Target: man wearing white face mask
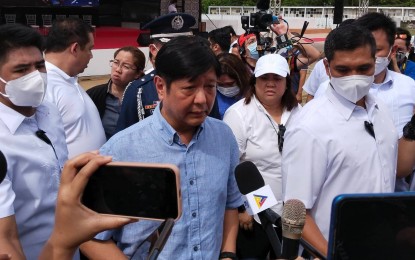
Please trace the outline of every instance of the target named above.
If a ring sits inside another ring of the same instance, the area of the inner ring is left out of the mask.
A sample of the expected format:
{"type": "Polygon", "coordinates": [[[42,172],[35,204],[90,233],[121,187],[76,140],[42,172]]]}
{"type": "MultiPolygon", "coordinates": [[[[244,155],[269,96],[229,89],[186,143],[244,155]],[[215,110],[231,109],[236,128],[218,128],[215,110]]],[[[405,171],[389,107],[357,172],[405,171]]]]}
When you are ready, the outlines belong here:
{"type": "MultiPolygon", "coordinates": [[[[387,68],[392,56],[396,55],[397,46],[394,46],[396,31],[396,26],[392,19],[381,13],[368,13],[356,20],[356,24],[369,29],[372,33],[376,41],[377,50],[376,55],[376,66],[374,83],[369,92],[384,102],[388,107],[390,114],[400,138],[402,137],[404,125],[411,120],[415,106],[415,81],[409,77],[399,73],[392,71],[387,68]]],[[[397,179],[396,184],[396,191],[407,191],[410,185],[403,179],[397,179]]]]}
{"type": "Polygon", "coordinates": [[[38,32],[29,27],[16,24],[0,26],[0,146],[8,162],[7,167],[7,174],[4,181],[0,183],[0,243],[1,251],[12,255],[13,259],[37,259],[53,228],[55,206],[61,170],[68,156],[62,120],[56,107],[52,104],[43,100],[46,89],[46,75],[45,62],[42,56],[42,37],[38,32]]]}
{"type": "Polygon", "coordinates": [[[282,161],[283,167],[284,200],[293,199],[300,199],[306,206],[306,222],[303,232],[302,237],[323,254],[327,254],[331,205],[334,197],[344,193],[369,193],[392,192],[395,184],[395,177],[398,135],[388,114],[386,105],[375,99],[369,92],[374,76],[376,47],[374,38],[368,30],[352,24],[334,29],[326,38],[324,49],[327,59],[324,61],[327,73],[330,77],[330,84],[324,96],[310,101],[302,110],[294,122],[286,131],[282,161]]]}

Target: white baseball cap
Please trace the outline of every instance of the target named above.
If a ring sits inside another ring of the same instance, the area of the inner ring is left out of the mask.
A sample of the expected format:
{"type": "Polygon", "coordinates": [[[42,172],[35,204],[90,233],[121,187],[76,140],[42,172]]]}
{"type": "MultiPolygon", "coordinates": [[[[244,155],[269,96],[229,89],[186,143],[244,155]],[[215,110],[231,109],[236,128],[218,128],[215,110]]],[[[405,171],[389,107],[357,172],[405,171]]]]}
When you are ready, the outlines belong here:
{"type": "Polygon", "coordinates": [[[276,74],[283,77],[286,77],[290,72],[287,60],[285,58],[278,54],[268,54],[263,56],[258,59],[254,71],[255,77],[259,77],[265,74],[269,73],[276,74]]]}

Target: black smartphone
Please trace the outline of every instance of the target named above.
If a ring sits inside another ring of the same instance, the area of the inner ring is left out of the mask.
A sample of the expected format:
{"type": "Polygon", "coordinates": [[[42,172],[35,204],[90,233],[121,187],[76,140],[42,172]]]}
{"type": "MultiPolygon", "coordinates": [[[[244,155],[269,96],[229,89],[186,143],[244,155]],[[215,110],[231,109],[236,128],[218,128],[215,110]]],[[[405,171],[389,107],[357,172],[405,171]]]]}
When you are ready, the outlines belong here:
{"type": "Polygon", "coordinates": [[[343,194],[336,197],[333,201],[331,216],[328,259],[338,260],[349,259],[414,259],[415,255],[415,192],[406,192],[400,193],[396,193],[360,194],[343,194]]]}
{"type": "Polygon", "coordinates": [[[177,220],[181,214],[181,201],[179,171],[175,165],[167,164],[132,163],[128,162],[112,162],[102,166],[91,176],[85,189],[81,200],[84,205],[94,211],[101,214],[123,216],[140,219],[146,219],[163,221],[169,218],[177,220]]]}

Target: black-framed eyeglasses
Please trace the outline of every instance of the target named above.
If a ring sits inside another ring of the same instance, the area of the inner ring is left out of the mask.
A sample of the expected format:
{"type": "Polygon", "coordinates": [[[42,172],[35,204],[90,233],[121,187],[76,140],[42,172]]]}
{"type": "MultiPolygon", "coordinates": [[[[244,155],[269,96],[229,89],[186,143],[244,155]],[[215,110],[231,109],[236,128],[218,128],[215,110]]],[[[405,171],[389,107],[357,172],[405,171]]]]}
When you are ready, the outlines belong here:
{"type": "Polygon", "coordinates": [[[286,128],[283,124],[279,124],[278,126],[279,130],[277,135],[278,137],[278,148],[281,153],[283,149],[284,138],[284,136],[286,129],[286,128]]]}
{"type": "Polygon", "coordinates": [[[117,60],[110,60],[109,63],[110,67],[115,68],[120,68],[121,66],[121,70],[130,71],[136,70],[137,68],[127,64],[123,63],[121,63],[117,60]]]}

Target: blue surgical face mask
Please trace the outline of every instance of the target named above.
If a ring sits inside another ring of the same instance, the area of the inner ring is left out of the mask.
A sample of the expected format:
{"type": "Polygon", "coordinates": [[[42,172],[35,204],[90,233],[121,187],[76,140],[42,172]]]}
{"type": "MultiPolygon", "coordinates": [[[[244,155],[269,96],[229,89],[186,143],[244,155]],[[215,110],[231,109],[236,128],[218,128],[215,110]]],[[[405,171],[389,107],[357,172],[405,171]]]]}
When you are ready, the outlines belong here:
{"type": "Polygon", "coordinates": [[[250,57],[257,60],[259,59],[259,54],[257,48],[257,42],[255,42],[247,46],[248,49],[250,53],[250,57]]]}

